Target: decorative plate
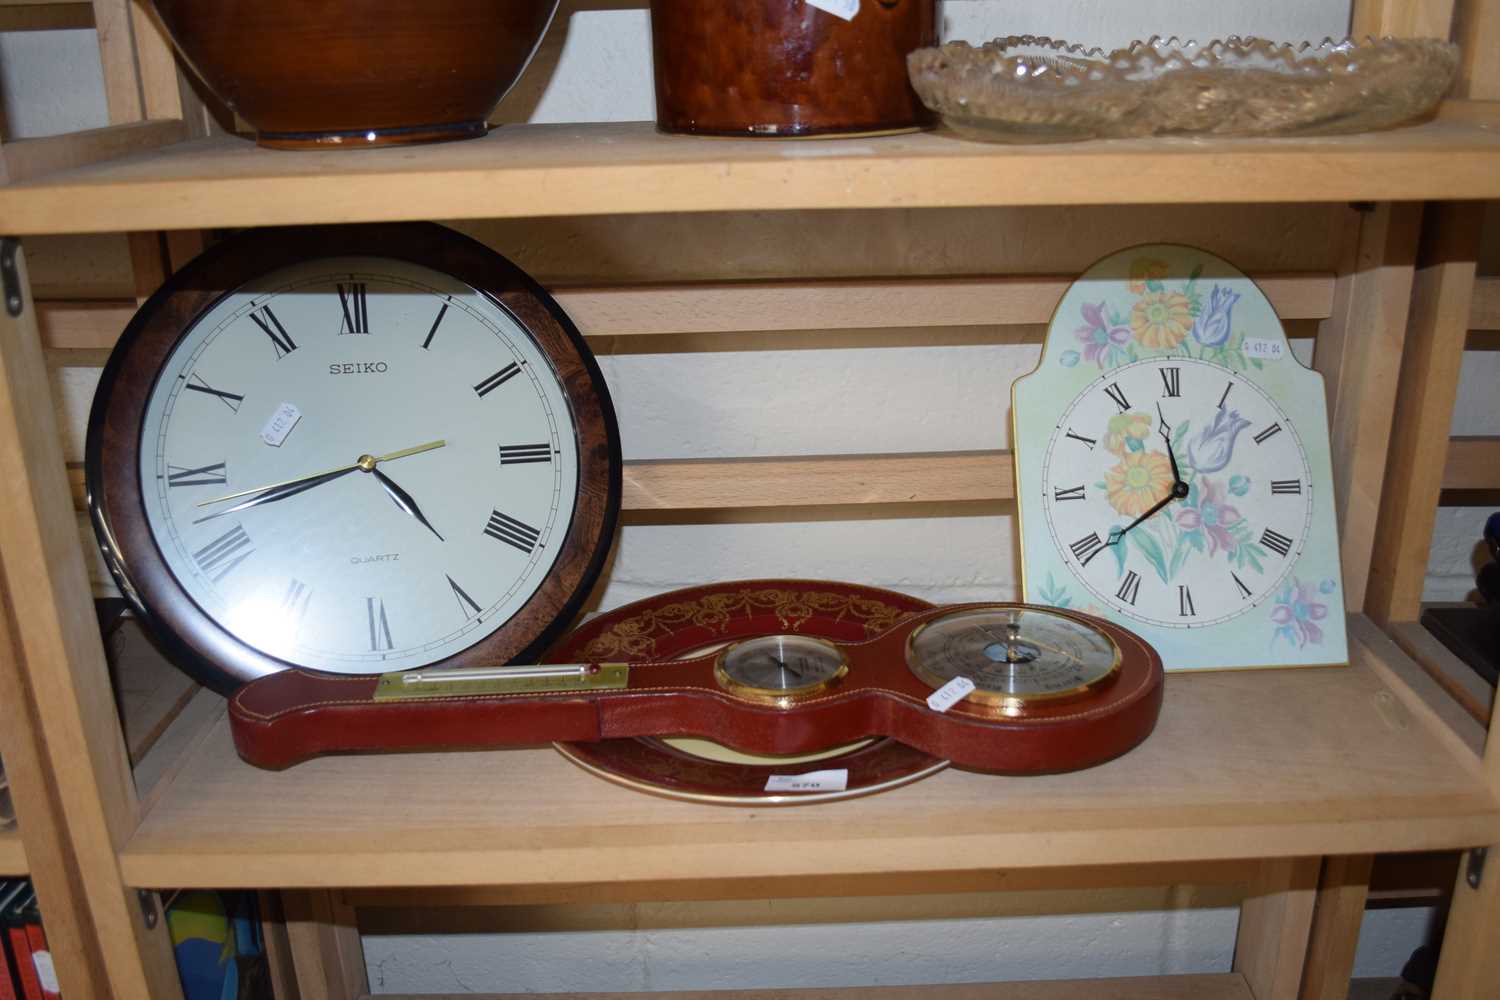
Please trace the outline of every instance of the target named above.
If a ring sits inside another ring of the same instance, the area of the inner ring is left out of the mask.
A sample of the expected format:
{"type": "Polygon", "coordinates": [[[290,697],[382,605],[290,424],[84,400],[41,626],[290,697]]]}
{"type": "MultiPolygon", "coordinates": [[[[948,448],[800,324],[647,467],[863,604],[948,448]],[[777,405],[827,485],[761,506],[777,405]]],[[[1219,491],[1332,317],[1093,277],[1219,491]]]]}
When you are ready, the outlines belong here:
{"type": "MultiPolygon", "coordinates": [[[[878,635],[909,614],[930,608],[930,603],[892,591],[841,582],[793,580],[754,580],[713,584],[673,591],[626,605],[591,620],[563,638],[545,657],[546,662],[561,663],[600,660],[635,662],[688,656],[736,640],[764,635],[794,633],[838,641],[859,641],[878,635]]],[[[861,796],[906,784],[942,770],[948,763],[889,739],[870,740],[816,754],[785,758],[751,757],[705,741],[652,738],[557,744],[558,751],[583,768],[623,786],[685,800],[744,805],[797,804],[861,796]],[[847,768],[848,778],[845,790],[783,793],[764,790],[770,776],[847,768]]]]}

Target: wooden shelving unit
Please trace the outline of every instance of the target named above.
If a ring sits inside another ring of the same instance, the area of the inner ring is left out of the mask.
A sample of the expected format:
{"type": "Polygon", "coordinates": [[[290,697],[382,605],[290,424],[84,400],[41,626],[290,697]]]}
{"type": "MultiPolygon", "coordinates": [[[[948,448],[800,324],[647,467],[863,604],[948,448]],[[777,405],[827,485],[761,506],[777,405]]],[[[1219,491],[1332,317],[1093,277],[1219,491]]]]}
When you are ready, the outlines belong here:
{"type": "Polygon", "coordinates": [[[1500,805],[1483,782],[1475,755],[1483,733],[1367,619],[1351,620],[1355,663],[1350,669],[1172,676],[1159,726],[1149,741],[1119,760],[1081,772],[1037,779],[1001,779],[952,769],[901,791],[813,809],[743,810],[662,800],[602,783],[550,750],[323,759],[276,774],[240,762],[221,719],[142,821],[122,854],[123,877],[131,885],[350,887],[503,884],[516,891],[562,883],[725,881],[752,879],[857,878],[889,872],[951,871],[986,857],[1013,869],[1429,849],[1478,842],[1500,828],[1500,805]]]}
{"type": "Polygon", "coordinates": [[[370,221],[759,210],[918,208],[988,205],[1253,203],[1287,201],[1393,201],[1500,198],[1494,159],[1500,152],[1500,104],[1454,101],[1433,122],[1392,132],[1349,136],[1255,141],[1168,138],[1002,148],[929,133],[826,144],[770,144],[755,140],[704,140],[659,134],[651,123],[502,126],[481,140],[427,147],[363,150],[344,155],[266,151],[229,135],[175,143],[176,131],[153,126],[123,133],[106,130],[72,143],[71,156],[49,151],[57,139],[14,142],[16,161],[63,167],[0,189],[0,217],[13,234],[116,231],[370,221]]]}
{"type": "MultiPolygon", "coordinates": [[[[447,898],[496,901],[752,898],[1167,883],[1192,879],[1244,886],[1241,931],[1231,975],[1110,984],[1112,996],[1342,999],[1374,853],[1500,845],[1500,751],[1485,752],[1485,729],[1389,635],[1405,638],[1416,552],[1425,553],[1441,486],[1500,486],[1471,470],[1494,442],[1462,444],[1468,462],[1444,469],[1457,356],[1471,314],[1493,312],[1494,290],[1475,295],[1473,226],[1454,203],[1500,197],[1500,102],[1452,101],[1426,125],[1359,137],[1246,141],[1169,139],[1001,149],[925,134],[814,145],[661,137],[648,124],[506,127],[471,143],[337,155],[273,153],[204,129],[143,9],[127,0],[96,0],[101,35],[114,127],[0,146],[0,234],[130,232],[141,292],[152,289],[197,228],[409,219],[522,218],[659,213],[1260,203],[1376,203],[1342,216],[1336,272],[1266,276],[1282,314],[1317,327],[1316,364],[1328,380],[1353,658],[1350,668],[1172,676],[1159,730],[1121,760],[1077,774],[1016,781],[949,771],[897,793],[807,810],[729,810],[654,799],[598,782],[548,751],[318,760],[278,775],[254,770],[235,758],[219,705],[201,694],[134,769],[108,685],[76,521],[77,475],[70,481],[48,382],[48,362],[98,363],[131,303],[34,302],[20,257],[21,313],[0,316],[0,649],[0,745],[20,797],[24,839],[0,834],[0,869],[34,868],[44,905],[74,961],[58,967],[70,996],[171,997],[176,986],[164,931],[137,890],[197,886],[337,890],[286,897],[304,996],[352,997],[367,990],[348,907],[402,900],[402,890],[443,888],[447,898]]],[[[860,327],[1022,325],[1043,323],[1067,278],[1026,275],[567,289],[561,297],[591,337],[680,336],[694,350],[712,338],[811,330],[830,338],[860,327]]],[[[872,504],[1006,502],[1007,455],[997,452],[634,464],[626,507],[666,520],[781,505],[844,511],[872,504]]],[[[1476,891],[1459,879],[1437,1000],[1487,996],[1500,975],[1483,931],[1500,913],[1495,865],[1476,891]]],[[[1358,33],[1446,31],[1452,3],[1356,3],[1358,33]]],[[[1476,1],[1457,22],[1472,52],[1493,53],[1495,4],[1476,1]]],[[[1028,986],[1038,999],[1100,995],[1088,984],[1028,986]]],[[[1461,90],[1472,97],[1500,96],[1471,58],[1461,90]]],[[[930,999],[968,995],[945,986],[909,994],[930,999]]]]}
{"type": "Polygon", "coordinates": [[[19,834],[15,829],[0,832],[0,875],[17,876],[26,875],[29,871],[24,847],[19,834]]]}

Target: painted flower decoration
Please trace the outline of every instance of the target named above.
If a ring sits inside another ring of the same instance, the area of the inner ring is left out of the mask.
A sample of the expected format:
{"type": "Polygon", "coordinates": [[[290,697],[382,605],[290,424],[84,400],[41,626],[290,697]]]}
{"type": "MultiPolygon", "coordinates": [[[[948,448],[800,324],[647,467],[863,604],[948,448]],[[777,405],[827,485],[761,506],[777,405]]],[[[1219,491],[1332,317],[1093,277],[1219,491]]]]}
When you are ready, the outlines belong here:
{"type": "Polygon", "coordinates": [[[1173,486],[1174,480],[1168,459],[1163,453],[1139,451],[1127,454],[1105,476],[1109,502],[1116,511],[1131,518],[1138,517],[1168,494],[1173,486]]]}
{"type": "Polygon", "coordinates": [[[1327,617],[1328,609],[1326,605],[1315,600],[1315,589],[1295,579],[1283,587],[1270,613],[1272,622],[1277,626],[1272,641],[1283,638],[1301,648],[1309,643],[1318,644],[1322,642],[1323,635],[1321,627],[1314,623],[1327,617]]]}
{"type": "Polygon", "coordinates": [[[1137,341],[1145,347],[1156,349],[1174,349],[1185,339],[1193,322],[1190,300],[1180,292],[1149,292],[1137,300],[1132,310],[1130,322],[1137,341]]]}
{"type": "Polygon", "coordinates": [[[1107,450],[1120,457],[1124,457],[1128,452],[1138,452],[1144,449],[1144,441],[1150,434],[1152,426],[1152,419],[1148,413],[1131,411],[1110,418],[1104,440],[1107,450]]]}
{"type": "Polygon", "coordinates": [[[1223,286],[1215,285],[1210,293],[1207,305],[1196,319],[1191,331],[1193,338],[1206,347],[1216,347],[1222,345],[1229,339],[1232,324],[1231,317],[1233,307],[1241,297],[1239,293],[1223,286]]]}
{"type": "Polygon", "coordinates": [[[1237,410],[1217,409],[1212,420],[1196,437],[1189,439],[1187,447],[1187,458],[1197,473],[1212,473],[1224,469],[1231,462],[1236,436],[1250,425],[1250,421],[1242,417],[1237,410]]]}
{"type": "Polygon", "coordinates": [[[1227,503],[1227,495],[1222,485],[1204,476],[1192,486],[1193,493],[1188,505],[1180,506],[1175,517],[1178,526],[1187,531],[1203,530],[1207,540],[1209,557],[1213,556],[1221,549],[1231,553],[1238,544],[1228,529],[1240,521],[1242,517],[1235,506],[1227,503]]]}
{"type": "Polygon", "coordinates": [[[1168,265],[1160,260],[1148,258],[1137,258],[1131,263],[1130,272],[1129,288],[1132,294],[1140,294],[1148,290],[1148,284],[1157,283],[1168,274],[1168,265]]]}
{"type": "Polygon", "coordinates": [[[1081,310],[1085,324],[1075,330],[1075,336],[1083,346],[1084,360],[1096,362],[1103,368],[1105,355],[1111,347],[1123,346],[1129,342],[1132,330],[1123,326],[1111,326],[1105,313],[1106,303],[1102,302],[1096,305],[1087,303],[1082,305],[1081,310]]]}

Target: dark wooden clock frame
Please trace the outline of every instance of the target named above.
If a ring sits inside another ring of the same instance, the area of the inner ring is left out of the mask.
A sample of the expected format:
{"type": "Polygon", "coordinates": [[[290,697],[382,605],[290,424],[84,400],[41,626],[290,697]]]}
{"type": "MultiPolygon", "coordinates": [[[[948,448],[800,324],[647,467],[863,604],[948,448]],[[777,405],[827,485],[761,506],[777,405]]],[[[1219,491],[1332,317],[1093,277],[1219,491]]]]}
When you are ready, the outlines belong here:
{"type": "Polygon", "coordinates": [[[162,368],[186,332],[225,295],[276,269],[322,258],[368,255],[408,262],[448,274],[481,292],[516,320],[550,362],[572,413],[578,456],[578,492],[562,548],[540,587],[502,627],[439,664],[448,668],[535,660],[570,623],[599,575],[613,539],[621,503],[621,454],[618,427],[603,375],[577,328],[542,287],[502,256],[467,236],[428,222],[368,225],[257,230],[236,235],[208,250],[170,278],[138,311],[118,342],[102,374],[89,420],[86,456],[88,508],[109,568],[123,591],[176,664],[203,684],[227,694],[249,678],[291,666],[246,644],[219,626],[184,590],[166,564],[148,526],[138,470],[145,412],[162,368]]]}

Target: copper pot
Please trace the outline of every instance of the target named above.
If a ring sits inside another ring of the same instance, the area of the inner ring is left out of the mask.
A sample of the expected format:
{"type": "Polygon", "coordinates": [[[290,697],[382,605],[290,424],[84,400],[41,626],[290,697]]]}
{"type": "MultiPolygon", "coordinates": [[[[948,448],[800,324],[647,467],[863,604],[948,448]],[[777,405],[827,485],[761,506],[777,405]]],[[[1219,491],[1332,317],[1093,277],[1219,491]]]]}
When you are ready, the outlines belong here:
{"type": "Polygon", "coordinates": [[[255,128],[260,145],[284,148],[388,144],[470,138],[485,134],[487,117],[525,67],[554,14],[559,0],[151,0],[177,48],[214,93],[255,128]]]}
{"type": "Polygon", "coordinates": [[[937,44],[937,0],[860,0],[857,14],[848,21],[802,0],[652,0],[651,11],[658,125],[665,131],[715,135],[795,136],[900,131],[932,125],[934,118],[910,87],[905,60],[909,51],[937,44]]]}

